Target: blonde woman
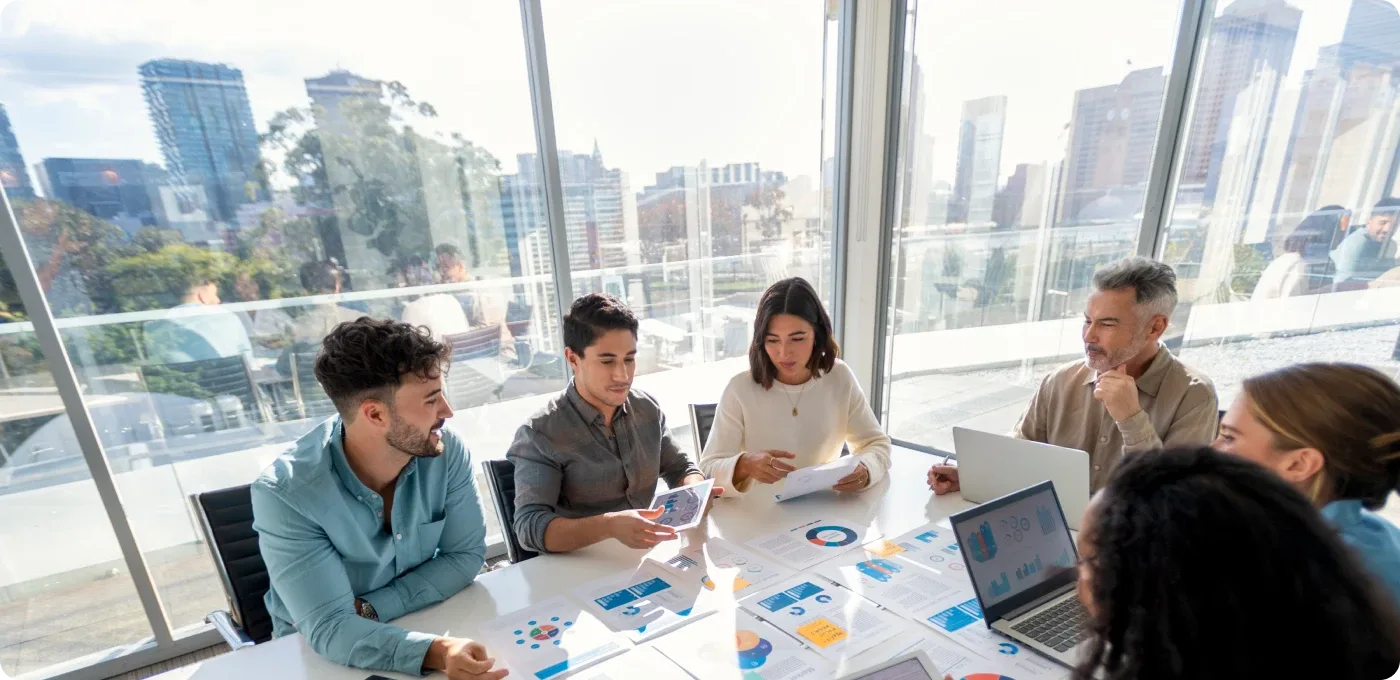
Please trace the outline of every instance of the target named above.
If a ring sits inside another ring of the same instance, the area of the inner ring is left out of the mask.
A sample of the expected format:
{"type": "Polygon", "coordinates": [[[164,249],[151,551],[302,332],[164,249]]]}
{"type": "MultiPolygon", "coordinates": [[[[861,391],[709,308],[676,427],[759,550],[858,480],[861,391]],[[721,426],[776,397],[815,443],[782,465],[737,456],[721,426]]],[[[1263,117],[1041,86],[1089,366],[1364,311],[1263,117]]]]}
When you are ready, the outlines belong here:
{"type": "Polygon", "coordinates": [[[1243,390],[1224,416],[1215,448],[1253,460],[1272,469],[1310,498],[1374,575],[1400,602],[1400,529],[1374,512],[1384,505],[1390,493],[1400,487],[1400,385],[1373,368],[1341,363],[1314,363],[1291,366],[1243,381],[1243,390]]]}

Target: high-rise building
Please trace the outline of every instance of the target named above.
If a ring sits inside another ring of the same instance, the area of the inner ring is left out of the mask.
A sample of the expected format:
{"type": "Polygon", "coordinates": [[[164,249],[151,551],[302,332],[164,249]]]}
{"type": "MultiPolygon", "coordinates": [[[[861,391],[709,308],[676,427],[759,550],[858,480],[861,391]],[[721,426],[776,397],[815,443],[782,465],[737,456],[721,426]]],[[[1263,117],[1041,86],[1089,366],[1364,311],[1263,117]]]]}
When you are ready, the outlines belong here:
{"type": "MultiPolygon", "coordinates": [[[[609,267],[622,267],[640,264],[640,247],[638,234],[636,197],[630,188],[627,172],[605,167],[601,153],[596,144],[593,153],[588,155],[559,151],[561,183],[563,187],[566,237],[571,269],[579,271],[609,267]]],[[[500,181],[501,212],[512,275],[519,276],[523,270],[520,242],[531,233],[546,229],[546,217],[542,200],[539,160],[536,154],[519,154],[519,174],[502,177],[500,181]]]]}
{"type": "Polygon", "coordinates": [[[320,78],[308,78],[304,80],[307,93],[312,103],[313,116],[319,129],[344,134],[349,133],[350,123],[346,113],[354,114],[348,110],[357,106],[373,106],[379,104],[383,94],[383,84],[379,81],[365,78],[345,70],[335,70],[320,78]]]}
{"type": "Polygon", "coordinates": [[[176,186],[204,186],[214,220],[230,223],[236,220],[238,206],[247,202],[268,199],[266,189],[259,184],[257,169],[260,157],[256,130],[242,71],[225,65],[183,60],[164,59],[147,62],[139,67],[144,95],[171,181],[176,186]]]}
{"type": "Polygon", "coordinates": [[[1400,63],[1400,42],[1396,41],[1397,13],[1395,5],[1390,0],[1352,0],[1339,51],[1338,59],[1344,69],[1359,63],[1379,65],[1400,63]]]}
{"type": "Polygon", "coordinates": [[[35,194],[17,139],[13,132],[9,118],[4,106],[0,104],[0,184],[10,199],[34,198],[35,194]]]}
{"type": "MultiPolygon", "coordinates": [[[[1156,67],[1129,72],[1120,83],[1081,90],[1076,93],[1070,126],[1064,178],[1059,209],[1059,221],[1068,225],[1079,221],[1084,208],[1106,198],[1115,202],[1137,197],[1136,204],[1123,209],[1131,215],[1140,209],[1148,179],[1165,86],[1163,68],[1156,67]]],[[[1104,213],[1096,210],[1083,217],[1094,218],[1104,213]]]]}
{"type": "Polygon", "coordinates": [[[146,164],[139,160],[130,159],[46,158],[35,167],[44,193],[49,199],[68,203],[97,217],[116,223],[130,234],[144,226],[155,226],[157,222],[153,204],[163,172],[159,167],[146,164]]]}
{"type": "Polygon", "coordinates": [[[952,197],[950,201],[948,221],[974,224],[991,222],[1000,175],[1001,156],[1008,99],[1003,94],[964,102],[959,133],[958,158],[952,197]]]}
{"type": "Polygon", "coordinates": [[[1234,0],[1212,23],[1205,50],[1179,182],[1182,187],[1200,187],[1205,205],[1213,202],[1218,187],[1220,166],[1230,139],[1231,128],[1237,119],[1236,109],[1248,105],[1249,115],[1264,128],[1257,133],[1266,137],[1279,86],[1288,71],[1303,12],[1281,0],[1234,0]],[[1240,99],[1247,89],[1252,91],[1247,99],[1240,99]]]}

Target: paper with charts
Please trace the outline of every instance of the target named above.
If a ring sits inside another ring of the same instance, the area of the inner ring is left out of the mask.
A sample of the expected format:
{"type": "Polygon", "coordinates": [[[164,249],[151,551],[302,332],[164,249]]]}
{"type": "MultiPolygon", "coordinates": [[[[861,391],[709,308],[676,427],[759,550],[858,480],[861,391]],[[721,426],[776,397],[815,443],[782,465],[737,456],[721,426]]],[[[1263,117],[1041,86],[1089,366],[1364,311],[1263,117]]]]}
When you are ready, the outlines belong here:
{"type": "Polygon", "coordinates": [[[1071,675],[1067,669],[1003,637],[999,646],[988,656],[979,655],[951,641],[936,636],[918,635],[906,639],[908,644],[898,647],[887,659],[894,659],[916,651],[924,651],[940,671],[958,680],[1061,680],[1071,675]]]}
{"type": "Polygon", "coordinates": [[[651,504],[651,509],[664,508],[662,515],[655,521],[660,524],[671,527],[679,531],[694,528],[702,521],[705,509],[709,502],[714,482],[711,478],[698,483],[670,490],[656,495],[651,504]]]}
{"type": "Polygon", "coordinates": [[[638,647],[627,653],[613,658],[594,667],[570,676],[570,680],[633,680],[639,676],[638,669],[645,669],[646,680],[691,680],[691,676],[655,649],[648,647],[638,647]]]}
{"type": "Polygon", "coordinates": [[[775,500],[783,501],[807,495],[819,491],[828,490],[835,486],[840,480],[854,472],[859,462],[856,456],[841,456],[835,460],[825,464],[798,469],[788,474],[784,481],[782,490],[774,495],[775,500]]]}
{"type": "Polygon", "coordinates": [[[893,538],[874,541],[863,546],[865,551],[883,558],[912,562],[940,573],[956,576],[967,586],[971,585],[956,537],[951,529],[944,528],[936,524],[928,524],[893,538]]]}
{"type": "Polygon", "coordinates": [[[696,677],[708,680],[825,680],[832,677],[831,664],[807,649],[786,634],[740,610],[731,610],[708,617],[686,628],[683,634],[663,636],[654,643],[656,648],[696,677]]]}
{"type": "Polygon", "coordinates": [[[907,625],[889,612],[882,611],[875,604],[820,578],[799,576],[782,582],[743,601],[740,606],[808,645],[819,654],[833,661],[849,658],[875,646],[906,630],[907,625]]]}
{"type": "Polygon", "coordinates": [[[658,563],[647,559],[634,571],[600,579],[575,588],[573,594],[610,629],[624,634],[634,641],[648,639],[713,611],[713,603],[700,599],[702,588],[699,583],[690,584],[658,563]]]}
{"type": "Polygon", "coordinates": [[[856,548],[867,539],[870,532],[868,525],[837,517],[829,517],[806,522],[790,528],[750,540],[745,544],[775,558],[779,563],[798,571],[802,571],[856,548]]]}
{"type": "Polygon", "coordinates": [[[846,554],[819,566],[815,572],[897,614],[916,620],[923,621],[943,610],[975,596],[968,582],[960,577],[946,576],[893,556],[883,557],[863,550],[846,554]]]}
{"type": "Polygon", "coordinates": [[[546,680],[572,673],[627,651],[631,644],[610,631],[596,618],[566,598],[554,597],[540,603],[497,618],[484,624],[482,638],[496,658],[504,661],[514,677],[524,677],[546,680]]]}
{"type": "Polygon", "coordinates": [[[664,562],[668,567],[682,575],[691,582],[699,584],[708,591],[733,593],[730,600],[744,597],[780,579],[789,577],[792,573],[767,558],[762,558],[741,549],[724,539],[711,537],[702,543],[687,545],[664,562]]]}

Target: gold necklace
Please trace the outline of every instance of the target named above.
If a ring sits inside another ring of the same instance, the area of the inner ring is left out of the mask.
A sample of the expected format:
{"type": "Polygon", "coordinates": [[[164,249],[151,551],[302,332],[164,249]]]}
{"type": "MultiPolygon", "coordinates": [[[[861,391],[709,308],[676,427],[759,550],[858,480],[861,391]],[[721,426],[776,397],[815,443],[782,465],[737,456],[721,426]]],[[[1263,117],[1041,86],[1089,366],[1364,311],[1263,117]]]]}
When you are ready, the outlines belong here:
{"type": "Polygon", "coordinates": [[[805,386],[811,382],[811,377],[809,377],[808,381],[804,382],[801,389],[799,391],[799,395],[795,403],[793,401],[785,388],[783,391],[785,397],[789,402],[792,408],[791,413],[793,417],[797,417],[799,413],[798,406],[805,392],[805,386]]]}

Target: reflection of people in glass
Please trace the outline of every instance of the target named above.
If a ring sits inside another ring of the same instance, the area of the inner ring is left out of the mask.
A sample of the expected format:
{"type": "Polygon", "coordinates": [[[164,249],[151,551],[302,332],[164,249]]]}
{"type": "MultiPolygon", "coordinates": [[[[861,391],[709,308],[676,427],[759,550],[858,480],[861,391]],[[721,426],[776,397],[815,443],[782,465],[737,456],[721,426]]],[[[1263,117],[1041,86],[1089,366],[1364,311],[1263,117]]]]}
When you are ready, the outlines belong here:
{"type": "MultiPolygon", "coordinates": [[[[508,305],[503,296],[493,291],[468,290],[456,293],[455,297],[461,305],[471,328],[479,328],[491,325],[499,325],[501,334],[501,356],[510,362],[516,358],[514,339],[506,325],[508,305]]],[[[454,244],[444,243],[435,248],[435,264],[439,283],[466,283],[471,280],[465,260],[460,250],[454,244]]]]}
{"type": "MultiPolygon", "coordinates": [[[[293,323],[293,336],[297,343],[317,344],[341,322],[357,320],[363,313],[329,302],[325,302],[302,309],[293,323]]],[[[342,292],[343,273],[334,259],[304,263],[299,270],[300,285],[311,295],[336,295],[342,292]]]]}
{"type": "Polygon", "coordinates": [[[1079,542],[1078,591],[1090,619],[1091,638],[1073,678],[1165,679],[1323,677],[1333,680],[1369,680],[1391,677],[1400,661],[1400,622],[1384,594],[1303,495],[1258,465],[1202,447],[1127,457],[1086,511],[1079,542]],[[1306,622],[1306,642],[1282,633],[1274,621],[1306,622]]]}
{"type": "Polygon", "coordinates": [[[1331,280],[1327,273],[1330,261],[1329,252],[1335,239],[1346,233],[1350,222],[1350,211],[1341,206],[1331,205],[1309,214],[1284,241],[1282,254],[1278,255],[1263,272],[1250,299],[1270,299],[1314,294],[1330,289],[1331,280]]]}
{"type": "MultiPolygon", "coordinates": [[[[253,341],[263,347],[278,350],[284,347],[291,332],[292,320],[283,310],[276,308],[243,311],[238,313],[253,341]]],[[[234,282],[234,291],[241,302],[253,302],[267,299],[262,286],[249,272],[241,271],[236,274],[234,282]]]]}
{"type": "Polygon", "coordinates": [[[444,424],[454,414],[443,393],[443,379],[450,356],[448,348],[406,324],[366,317],[340,326],[325,338],[314,373],[339,412],[299,439],[294,448],[281,455],[252,485],[254,526],[270,580],[266,601],[276,637],[299,632],[316,652],[334,663],[418,675],[433,670],[445,670],[448,676],[499,679],[506,672],[492,670],[485,647],[473,641],[410,631],[387,622],[454,596],[472,582],[484,564],[486,532],[468,450],[459,435],[444,424]]]}
{"type": "Polygon", "coordinates": [[[699,467],[728,490],[747,491],[755,481],[773,485],[795,469],[827,463],[840,457],[843,445],[849,443],[858,462],[855,470],[835,488],[840,491],[859,491],[881,480],[889,466],[890,439],[883,431],[851,369],[840,360],[829,318],[811,284],[799,277],[773,283],[760,299],[749,356],[750,368],[734,377],[723,392],[699,467]]]}
{"type": "MultiPolygon", "coordinates": [[[[1013,433],[1016,437],[1089,452],[1092,489],[1101,488],[1123,455],[1171,446],[1207,444],[1215,435],[1218,421],[1217,398],[1211,381],[1203,374],[1181,362],[1159,343],[1177,303],[1176,275],[1167,264],[1135,256],[1106,265],[1093,274],[1094,291],[1087,300],[1082,333],[1086,358],[1066,364],[1045,378],[1013,433]]],[[[935,466],[929,473],[929,484],[939,495],[959,489],[956,466],[935,466]]]]}
{"type": "Polygon", "coordinates": [[[233,313],[217,308],[221,301],[217,283],[209,277],[201,277],[187,287],[181,303],[174,309],[206,308],[206,312],[197,315],[181,316],[147,322],[142,328],[147,359],[155,363],[177,363],[251,354],[251,341],[242,321],[233,313]]]}
{"type": "Polygon", "coordinates": [[[1335,290],[1350,290],[1364,287],[1387,271],[1397,266],[1395,245],[1391,237],[1395,229],[1396,218],[1400,211],[1400,199],[1388,197],[1377,202],[1363,228],[1356,229],[1345,238],[1330,255],[1335,267],[1334,286],[1335,290]]]}
{"type": "Polygon", "coordinates": [[[1243,390],[1224,416],[1215,446],[1220,450],[1241,455],[1274,470],[1322,508],[1322,512],[1400,604],[1400,528],[1374,513],[1400,485],[1400,386],[1375,369],[1356,365],[1315,363],[1295,365],[1243,381],[1243,390]]]}
{"type": "Polygon", "coordinates": [[[633,312],[612,296],[593,293],[575,300],[563,323],[565,354],[575,376],[566,390],[520,426],[507,455],[514,465],[517,513],[513,529],[524,548],[538,552],[568,552],[614,537],[632,548],[648,548],[677,536],[673,528],[656,523],[662,509],[648,510],[660,479],[673,489],[705,479],[672,437],[664,413],[653,397],[633,388],[639,322],[633,312]]]}

